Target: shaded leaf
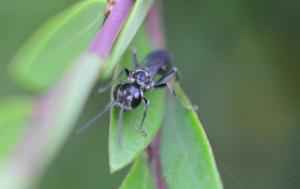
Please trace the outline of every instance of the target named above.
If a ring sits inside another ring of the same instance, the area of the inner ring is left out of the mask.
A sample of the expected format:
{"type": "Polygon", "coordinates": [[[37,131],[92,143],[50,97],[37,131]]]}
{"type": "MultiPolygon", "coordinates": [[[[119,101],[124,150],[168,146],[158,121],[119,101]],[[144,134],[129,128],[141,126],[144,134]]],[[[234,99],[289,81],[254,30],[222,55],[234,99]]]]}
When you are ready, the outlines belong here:
{"type": "Polygon", "coordinates": [[[10,97],[8,98],[4,98],[0,100],[0,140],[1,138],[0,147],[0,164],[11,153],[23,134],[26,127],[28,123],[28,118],[31,114],[33,109],[33,105],[32,100],[24,97],[10,97]]]}
{"type": "MultiPolygon", "coordinates": [[[[203,128],[195,112],[185,109],[174,99],[170,99],[167,101],[166,112],[162,128],[161,147],[161,159],[163,175],[169,189],[180,189],[184,188],[195,189],[221,189],[222,185],[210,145],[203,128]]],[[[176,87],[176,91],[183,100],[187,103],[189,102],[179,87],[176,87]]]]}
{"type": "Polygon", "coordinates": [[[59,14],[50,20],[44,25],[28,40],[15,57],[12,67],[12,73],[15,79],[21,84],[34,90],[41,90],[47,88],[57,80],[63,73],[67,69],[69,65],[73,63],[86,48],[94,37],[104,19],[103,13],[106,3],[104,0],[88,0],[84,1],[81,1],[68,9],[59,14]]]}
{"type": "Polygon", "coordinates": [[[148,164],[147,164],[142,156],[140,156],[140,157],[136,159],[130,171],[123,182],[122,183],[120,187],[120,189],[155,189],[155,188],[152,175],[148,164]]]}

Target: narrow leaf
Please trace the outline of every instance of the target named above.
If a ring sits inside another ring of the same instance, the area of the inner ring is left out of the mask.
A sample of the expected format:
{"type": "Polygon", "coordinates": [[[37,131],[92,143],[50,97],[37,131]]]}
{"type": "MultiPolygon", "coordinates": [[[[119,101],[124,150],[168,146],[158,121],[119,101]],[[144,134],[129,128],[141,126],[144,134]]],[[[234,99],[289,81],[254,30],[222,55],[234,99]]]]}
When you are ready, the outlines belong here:
{"type": "MultiPolygon", "coordinates": [[[[161,159],[163,175],[169,189],[180,189],[184,188],[195,189],[221,189],[222,185],[214,159],[211,147],[196,113],[190,110],[185,109],[181,104],[174,99],[169,99],[167,102],[166,113],[163,124],[161,142],[161,159]]],[[[187,103],[189,103],[187,99],[179,87],[175,88],[180,97],[187,103]]]]}
{"type": "Polygon", "coordinates": [[[145,96],[150,100],[150,104],[147,116],[144,123],[144,128],[148,134],[145,138],[139,130],[139,126],[142,119],[143,113],[143,109],[142,105],[136,109],[124,113],[122,132],[122,146],[120,147],[117,135],[118,119],[118,111],[116,108],[112,111],[111,116],[111,121],[109,139],[110,168],[112,173],[124,167],[130,163],[140,154],[141,154],[145,147],[150,143],[157,133],[161,125],[161,121],[164,113],[164,91],[160,90],[161,91],[155,91],[150,94],[145,96]]]}
{"type": "Polygon", "coordinates": [[[136,159],[130,171],[123,182],[119,189],[155,189],[155,188],[152,175],[148,164],[147,164],[142,156],[140,156],[140,157],[136,159]]]}
{"type": "MultiPolygon", "coordinates": [[[[141,154],[145,147],[150,143],[157,133],[161,125],[164,113],[165,89],[158,89],[145,94],[145,96],[150,102],[147,115],[144,124],[144,128],[148,134],[145,138],[139,130],[139,128],[143,115],[144,108],[142,104],[137,108],[130,111],[124,112],[124,117],[122,123],[122,146],[121,148],[118,142],[117,132],[118,122],[118,109],[114,108],[111,112],[111,117],[109,139],[109,149],[110,169],[112,173],[124,167],[133,161],[137,156],[141,154]]],[[[138,34],[134,41],[132,45],[137,48],[137,53],[139,56],[140,61],[150,52],[151,48],[150,43],[147,36],[142,29],[138,34]]],[[[130,53],[129,51],[122,60],[120,65],[116,71],[116,74],[124,67],[131,69],[133,68],[130,53]]]]}
{"type": "Polygon", "coordinates": [[[51,19],[36,32],[26,43],[17,54],[11,67],[13,76],[20,84],[33,90],[42,90],[47,88],[57,80],[64,72],[79,56],[87,47],[99,29],[103,21],[104,17],[103,13],[106,3],[104,0],[86,0],[78,3],[51,19]]]}
{"type": "Polygon", "coordinates": [[[26,127],[28,123],[28,118],[31,114],[33,109],[33,105],[32,100],[24,97],[7,97],[9,98],[4,98],[0,100],[0,140],[1,138],[0,147],[0,166],[4,160],[8,157],[10,153],[12,153],[14,148],[19,141],[21,136],[22,136],[26,127]]]}

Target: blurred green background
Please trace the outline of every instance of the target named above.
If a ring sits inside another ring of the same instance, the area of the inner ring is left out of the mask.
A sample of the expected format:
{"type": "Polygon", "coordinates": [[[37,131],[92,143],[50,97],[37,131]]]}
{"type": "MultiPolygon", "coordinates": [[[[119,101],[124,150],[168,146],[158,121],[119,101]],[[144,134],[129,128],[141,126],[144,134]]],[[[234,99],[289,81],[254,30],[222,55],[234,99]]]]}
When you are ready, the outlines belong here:
{"type": "MultiPolygon", "coordinates": [[[[271,189],[295,189],[300,187],[300,147],[300,89],[300,1],[259,0],[245,1],[232,0],[226,1],[216,0],[210,1],[188,0],[190,1],[164,0],[165,30],[169,48],[175,55],[175,64],[179,69],[183,77],[182,85],[191,98],[193,102],[199,106],[198,112],[212,145],[225,188],[236,189],[254,188],[271,189]]],[[[108,166],[108,117],[100,120],[98,126],[91,129],[81,135],[72,135],[55,160],[44,175],[38,187],[42,189],[85,188],[117,188],[125,175],[126,170],[110,176],[108,166]]],[[[15,86],[9,78],[7,67],[17,50],[42,22],[77,1],[74,0],[51,0],[46,1],[32,0],[23,1],[17,0],[0,0],[0,97],[29,93],[15,86]]],[[[89,120],[95,113],[102,109],[109,98],[108,94],[99,96],[94,91],[82,114],[81,118],[78,122],[77,127],[89,120]]]]}

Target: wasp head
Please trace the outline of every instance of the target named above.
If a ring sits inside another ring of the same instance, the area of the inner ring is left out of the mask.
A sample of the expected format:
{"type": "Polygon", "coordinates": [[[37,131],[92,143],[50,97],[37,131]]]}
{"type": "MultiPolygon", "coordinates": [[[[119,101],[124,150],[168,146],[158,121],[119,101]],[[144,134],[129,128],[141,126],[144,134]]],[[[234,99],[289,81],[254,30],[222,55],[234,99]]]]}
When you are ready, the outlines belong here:
{"type": "Polygon", "coordinates": [[[114,100],[119,108],[121,108],[125,110],[130,110],[138,106],[141,102],[143,97],[143,93],[140,88],[136,83],[121,83],[115,87],[113,94],[114,98],[114,100]]]}

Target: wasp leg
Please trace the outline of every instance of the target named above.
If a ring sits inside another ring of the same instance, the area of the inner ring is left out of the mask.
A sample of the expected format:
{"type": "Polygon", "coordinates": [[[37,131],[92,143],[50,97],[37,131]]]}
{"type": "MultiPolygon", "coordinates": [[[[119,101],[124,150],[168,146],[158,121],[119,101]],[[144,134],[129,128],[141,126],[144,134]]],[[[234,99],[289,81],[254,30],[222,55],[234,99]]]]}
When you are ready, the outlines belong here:
{"type": "Polygon", "coordinates": [[[179,75],[176,68],[174,68],[168,72],[163,76],[157,82],[154,86],[156,88],[167,87],[168,91],[175,97],[177,101],[179,101],[181,105],[187,109],[192,110],[196,110],[199,108],[196,106],[192,106],[184,103],[181,98],[178,97],[172,86],[169,82],[174,76],[177,81],[179,79],[179,75]]]}
{"type": "Polygon", "coordinates": [[[121,71],[120,71],[116,78],[111,80],[111,81],[104,86],[98,89],[98,93],[102,93],[107,91],[113,84],[116,80],[120,80],[120,79],[125,72],[126,76],[130,75],[129,74],[129,70],[126,68],[125,68],[121,71]]]}
{"type": "Polygon", "coordinates": [[[178,68],[175,68],[176,71],[175,75],[175,79],[178,83],[179,82],[181,78],[181,74],[180,73],[177,69],[178,68]]]}
{"type": "Polygon", "coordinates": [[[122,148],[122,126],[123,116],[124,110],[122,107],[119,111],[119,115],[118,122],[117,132],[118,142],[119,148],[122,148]]]}
{"type": "Polygon", "coordinates": [[[132,60],[132,64],[133,62],[134,67],[138,67],[139,63],[138,64],[137,53],[136,54],[137,50],[135,48],[131,48],[132,60]]]}
{"type": "Polygon", "coordinates": [[[168,90],[177,100],[178,101],[179,101],[181,105],[187,109],[192,110],[197,110],[198,108],[198,107],[194,105],[190,105],[183,102],[181,98],[178,97],[171,84],[170,83],[166,83],[166,85],[168,89],[168,90]]]}
{"type": "Polygon", "coordinates": [[[150,101],[145,98],[143,98],[144,108],[143,116],[142,120],[140,124],[140,131],[143,135],[145,138],[147,135],[147,131],[144,130],[143,124],[145,119],[147,115],[148,108],[150,101]]]}
{"type": "Polygon", "coordinates": [[[155,83],[154,87],[157,88],[166,87],[166,85],[171,79],[175,77],[176,81],[179,81],[176,79],[179,79],[179,77],[178,73],[177,68],[173,68],[168,72],[166,73],[155,83]]]}

